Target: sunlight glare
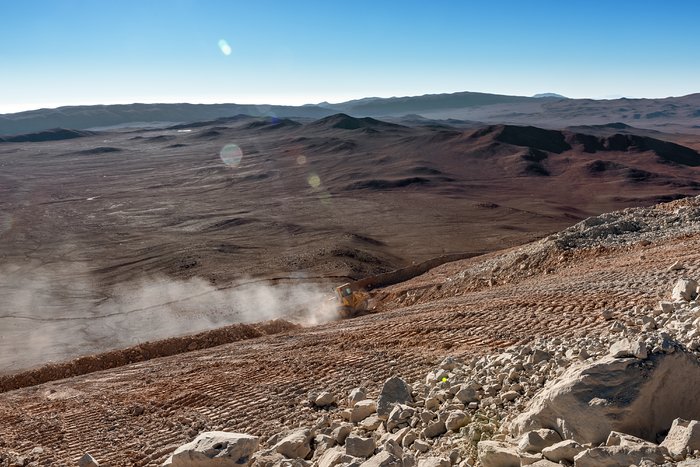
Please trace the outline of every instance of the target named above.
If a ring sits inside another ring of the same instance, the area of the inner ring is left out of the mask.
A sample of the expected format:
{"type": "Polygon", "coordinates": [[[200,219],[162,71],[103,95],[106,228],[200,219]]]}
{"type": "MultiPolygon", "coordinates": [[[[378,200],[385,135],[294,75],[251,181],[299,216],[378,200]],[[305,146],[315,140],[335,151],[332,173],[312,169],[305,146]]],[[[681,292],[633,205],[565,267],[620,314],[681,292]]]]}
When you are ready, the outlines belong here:
{"type": "Polygon", "coordinates": [[[219,39],[218,44],[219,48],[224,55],[228,56],[232,53],[232,49],[231,47],[225,39],[219,39]]]}

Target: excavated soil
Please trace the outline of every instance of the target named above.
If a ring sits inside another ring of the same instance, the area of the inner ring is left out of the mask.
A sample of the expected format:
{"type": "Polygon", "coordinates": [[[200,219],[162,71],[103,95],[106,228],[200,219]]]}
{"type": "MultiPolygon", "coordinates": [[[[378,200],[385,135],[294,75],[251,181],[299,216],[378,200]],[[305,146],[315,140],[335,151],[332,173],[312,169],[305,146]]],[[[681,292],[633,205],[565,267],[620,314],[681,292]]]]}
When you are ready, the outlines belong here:
{"type": "Polygon", "coordinates": [[[309,390],[328,389],[343,397],[354,387],[364,384],[375,397],[379,386],[390,375],[401,375],[411,381],[421,378],[446,355],[470,356],[543,336],[565,337],[606,332],[609,323],[600,316],[604,309],[624,310],[636,306],[654,306],[679,276],[700,276],[700,234],[688,233],[661,241],[543,251],[541,261],[523,269],[519,264],[499,267],[499,273],[489,280],[486,275],[464,275],[464,271],[487,270],[517,253],[516,249],[446,264],[412,280],[376,292],[379,312],[358,318],[249,339],[202,350],[142,362],[0,394],[0,454],[11,451],[37,460],[44,465],[73,465],[84,452],[90,452],[104,465],[159,465],[177,447],[201,431],[219,429],[269,436],[285,427],[310,424],[322,414],[304,403],[309,390]],[[687,269],[669,272],[668,265],[681,258],[687,269]]]}

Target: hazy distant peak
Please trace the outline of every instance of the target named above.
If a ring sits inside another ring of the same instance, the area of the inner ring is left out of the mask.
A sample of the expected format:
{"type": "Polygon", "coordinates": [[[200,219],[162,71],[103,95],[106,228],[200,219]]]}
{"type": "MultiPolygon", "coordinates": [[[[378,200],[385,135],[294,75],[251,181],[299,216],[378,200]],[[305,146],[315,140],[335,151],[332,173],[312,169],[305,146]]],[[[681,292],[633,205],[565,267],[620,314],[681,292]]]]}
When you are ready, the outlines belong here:
{"type": "Polygon", "coordinates": [[[553,98],[568,99],[568,97],[555,93],[541,93],[531,96],[534,98],[553,98]]]}
{"type": "Polygon", "coordinates": [[[338,113],[315,121],[310,125],[321,127],[350,130],[364,128],[368,129],[385,128],[402,128],[402,125],[395,124],[374,119],[369,117],[359,118],[353,117],[343,113],[338,113]]]}

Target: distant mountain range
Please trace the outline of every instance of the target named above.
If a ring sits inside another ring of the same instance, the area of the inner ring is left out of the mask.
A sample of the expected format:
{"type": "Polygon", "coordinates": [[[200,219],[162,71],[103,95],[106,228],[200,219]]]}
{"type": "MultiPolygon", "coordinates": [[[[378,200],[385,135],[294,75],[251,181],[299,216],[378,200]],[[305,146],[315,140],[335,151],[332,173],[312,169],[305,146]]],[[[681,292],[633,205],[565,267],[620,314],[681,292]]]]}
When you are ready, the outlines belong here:
{"type": "Polygon", "coordinates": [[[554,93],[540,93],[532,96],[532,97],[537,98],[553,98],[564,99],[568,99],[567,97],[560,94],[554,93]]]}
{"type": "Polygon", "coordinates": [[[448,94],[432,94],[420,96],[383,98],[372,97],[335,104],[325,103],[297,106],[223,104],[138,104],[116,105],[73,106],[36,110],[0,115],[0,135],[12,135],[45,131],[54,128],[65,128],[75,130],[97,129],[130,126],[144,127],[153,126],[165,126],[211,120],[243,114],[253,116],[267,116],[279,118],[322,118],[342,112],[355,117],[378,117],[394,119],[409,115],[413,118],[448,119],[488,123],[531,124],[549,128],[561,128],[574,125],[597,125],[619,122],[649,129],[666,129],[670,126],[677,130],[700,129],[700,94],[660,99],[619,99],[611,100],[569,99],[553,93],[539,94],[533,97],[514,96],[469,92],[448,94]]]}

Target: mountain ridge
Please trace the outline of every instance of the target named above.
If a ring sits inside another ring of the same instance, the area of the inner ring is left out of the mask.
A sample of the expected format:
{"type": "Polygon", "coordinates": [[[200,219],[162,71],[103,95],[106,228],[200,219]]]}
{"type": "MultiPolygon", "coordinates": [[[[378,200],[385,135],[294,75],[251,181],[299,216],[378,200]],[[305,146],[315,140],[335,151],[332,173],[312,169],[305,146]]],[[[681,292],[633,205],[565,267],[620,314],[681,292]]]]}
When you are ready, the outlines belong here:
{"type": "Polygon", "coordinates": [[[677,97],[646,99],[631,99],[625,98],[609,100],[544,98],[471,92],[459,92],[384,98],[374,97],[352,100],[335,104],[325,103],[297,106],[240,104],[231,103],[223,104],[147,104],[143,103],[83,106],[67,106],[50,109],[40,109],[8,114],[0,114],[0,135],[12,135],[43,131],[53,128],[64,128],[79,130],[119,126],[131,123],[166,122],[169,126],[231,117],[241,114],[282,118],[323,118],[340,112],[355,117],[400,117],[406,115],[418,115],[431,119],[452,119],[494,123],[532,124],[536,126],[552,128],[573,125],[599,125],[615,122],[652,129],[662,129],[668,125],[677,126],[693,134],[700,131],[700,93],[677,97]]]}

